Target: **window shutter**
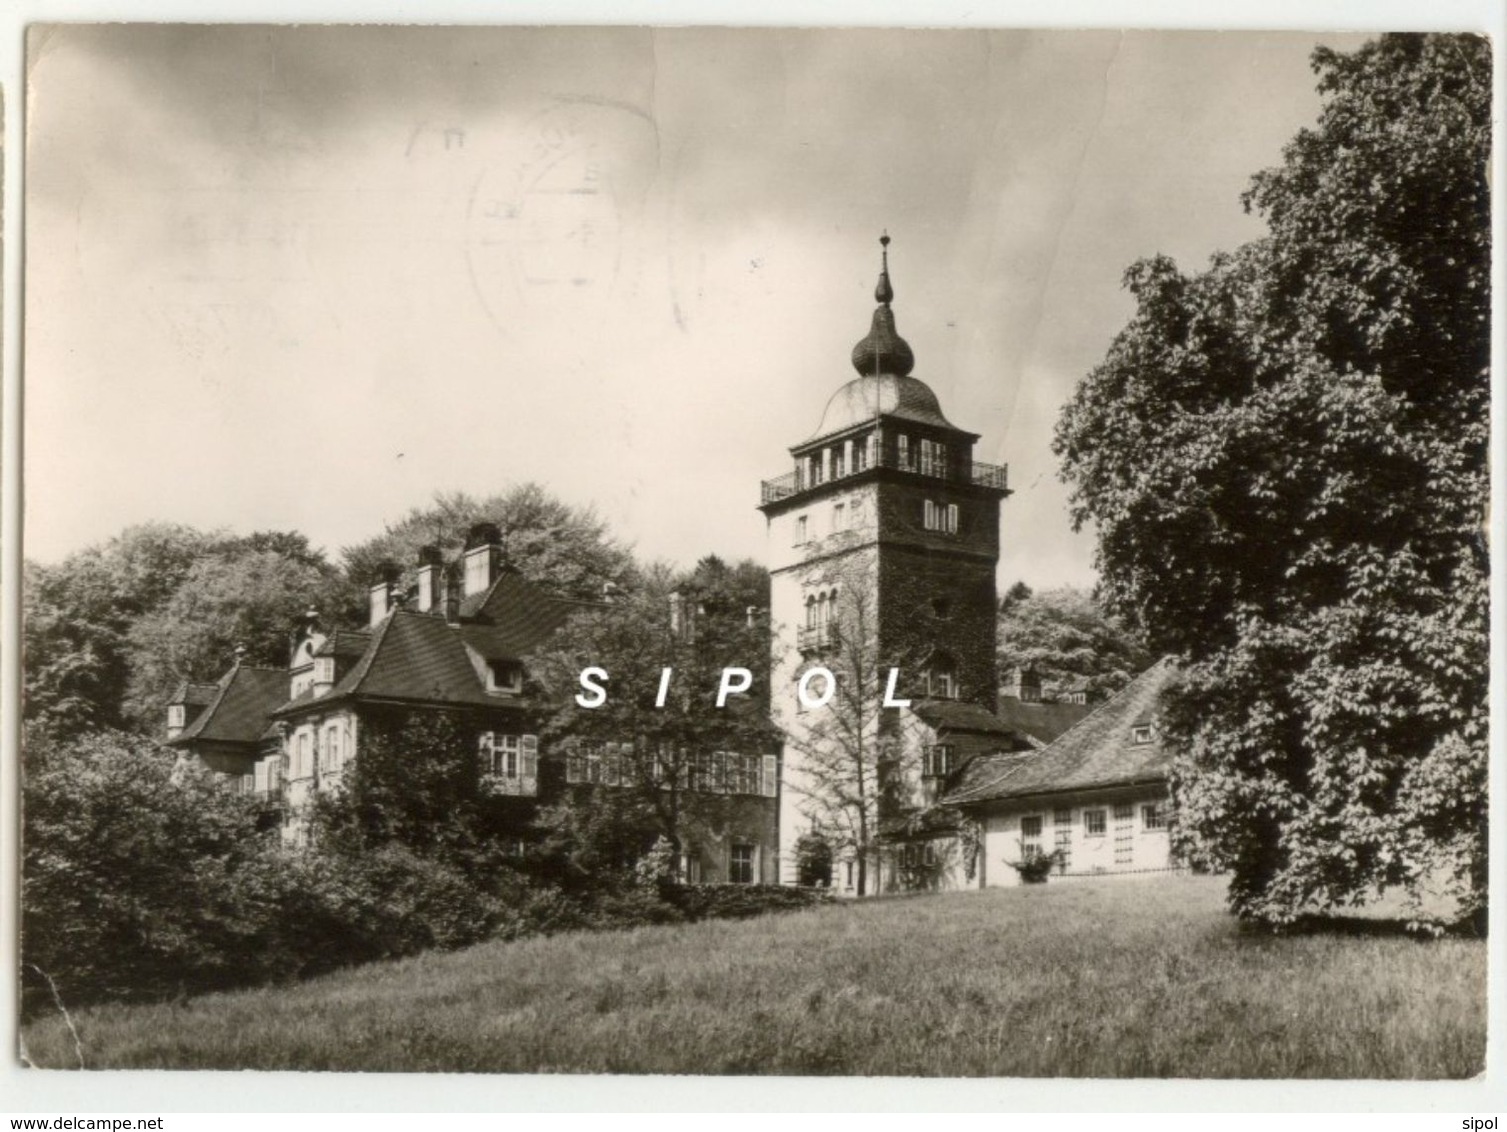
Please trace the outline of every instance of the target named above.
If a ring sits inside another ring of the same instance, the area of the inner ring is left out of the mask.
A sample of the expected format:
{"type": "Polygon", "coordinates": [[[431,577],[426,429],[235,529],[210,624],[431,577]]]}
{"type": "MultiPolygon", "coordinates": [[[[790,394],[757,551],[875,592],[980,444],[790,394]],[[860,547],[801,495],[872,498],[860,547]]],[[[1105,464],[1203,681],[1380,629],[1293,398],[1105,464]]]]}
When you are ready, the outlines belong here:
{"type": "Polygon", "coordinates": [[[762,756],[762,776],[760,793],[765,797],[776,797],[778,784],[778,763],[777,756],[771,754],[762,756]]]}
{"type": "Polygon", "coordinates": [[[526,733],[521,739],[522,783],[522,793],[533,796],[537,794],[538,771],[538,736],[526,733]]]}

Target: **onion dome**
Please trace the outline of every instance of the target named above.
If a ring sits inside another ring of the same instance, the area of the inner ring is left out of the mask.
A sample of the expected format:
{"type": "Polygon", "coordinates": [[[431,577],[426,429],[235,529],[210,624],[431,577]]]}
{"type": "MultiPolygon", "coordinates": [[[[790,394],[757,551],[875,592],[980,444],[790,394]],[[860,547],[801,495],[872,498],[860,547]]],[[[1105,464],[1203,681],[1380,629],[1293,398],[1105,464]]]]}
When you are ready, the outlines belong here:
{"type": "Polygon", "coordinates": [[[882,251],[882,267],[875,293],[876,301],[880,304],[874,313],[869,334],[855,346],[852,355],[853,365],[861,376],[872,376],[884,374],[907,377],[914,366],[914,355],[909,345],[898,334],[890,305],[894,296],[887,269],[887,249],[890,239],[885,233],[880,240],[882,251]]]}

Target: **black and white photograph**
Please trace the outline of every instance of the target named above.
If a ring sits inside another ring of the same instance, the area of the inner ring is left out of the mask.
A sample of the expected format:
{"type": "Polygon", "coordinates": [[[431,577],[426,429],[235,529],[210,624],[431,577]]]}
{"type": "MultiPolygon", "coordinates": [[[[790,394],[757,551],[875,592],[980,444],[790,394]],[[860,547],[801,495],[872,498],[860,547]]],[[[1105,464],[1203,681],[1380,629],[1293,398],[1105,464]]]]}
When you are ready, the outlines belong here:
{"type": "Polygon", "coordinates": [[[107,1070],[700,1077],[1482,1082],[1488,1064],[1493,40],[1479,31],[36,23],[25,26],[24,145],[19,550],[19,867],[18,1061],[26,1073],[107,1070]]]}

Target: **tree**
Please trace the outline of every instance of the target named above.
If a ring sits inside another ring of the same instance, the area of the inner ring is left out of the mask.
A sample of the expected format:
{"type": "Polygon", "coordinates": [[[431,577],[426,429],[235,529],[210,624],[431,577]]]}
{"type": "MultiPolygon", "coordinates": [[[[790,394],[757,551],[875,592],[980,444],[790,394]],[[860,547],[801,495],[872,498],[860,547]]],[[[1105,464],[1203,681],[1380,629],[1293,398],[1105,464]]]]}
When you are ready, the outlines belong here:
{"type": "Polygon", "coordinates": [[[213,681],[230,665],[240,647],[245,663],[280,668],[288,663],[291,633],[310,609],[319,610],[324,624],[338,620],[330,614],[347,606],[348,589],[340,575],[317,555],[288,552],[288,548],[251,549],[259,544],[238,540],[196,561],[166,601],[137,618],[127,632],[130,673],[123,703],[123,716],[146,733],[159,727],[167,697],[181,680],[213,681]]]}
{"type": "Polygon", "coordinates": [[[1488,557],[1483,532],[1488,482],[1490,44],[1476,37],[1393,35],[1346,55],[1320,48],[1312,58],[1326,100],[1317,128],[1302,131],[1284,151],[1284,163],[1255,177],[1244,203],[1265,216],[1270,234],[1186,276],[1164,257],[1138,262],[1125,274],[1137,311],[1064,409],[1053,443],[1072,491],[1074,523],[1095,523],[1102,594],[1108,608],[1144,630],[1151,648],[1180,656],[1185,678],[1166,706],[1180,754],[1172,781],[1185,848],[1231,874],[1230,903],[1241,914],[1277,923],[1364,899],[1381,886],[1414,892],[1446,871],[1465,914],[1484,910],[1488,557]]]}
{"type": "Polygon", "coordinates": [[[214,680],[230,664],[237,644],[246,646],[251,663],[286,664],[288,633],[312,604],[332,622],[348,618],[357,597],[331,565],[297,532],[259,532],[241,537],[168,524],[148,524],[129,528],[104,543],[76,553],[56,565],[25,564],[25,717],[64,737],[102,728],[128,728],[151,734],[160,728],[164,700],[178,680],[214,680]]]}
{"type": "MultiPolygon", "coordinates": [[[[855,892],[860,896],[873,893],[884,823],[907,809],[910,799],[918,795],[919,748],[913,716],[883,706],[891,668],[916,676],[926,656],[901,644],[893,654],[881,650],[875,559],[856,557],[820,565],[807,581],[837,595],[823,610],[824,620],[814,627],[816,651],[801,666],[804,672],[823,667],[833,676],[829,703],[799,708],[786,727],[786,745],[799,767],[786,775],[784,787],[801,798],[801,808],[837,854],[855,864],[855,892]]],[[[807,694],[814,702],[824,699],[829,689],[825,675],[808,676],[807,694]]],[[[897,681],[896,693],[903,697],[908,686],[897,681]]]]}
{"type": "Polygon", "coordinates": [[[645,571],[641,583],[610,604],[579,615],[527,664],[556,709],[543,731],[543,742],[578,759],[588,748],[601,753],[589,766],[608,790],[590,789],[545,812],[540,819],[558,856],[567,859],[574,875],[629,867],[662,837],[679,853],[697,828],[720,825],[735,799],[719,792],[718,777],[733,772],[717,754],[733,752],[761,771],[763,754],[774,749],[776,738],[767,721],[768,678],[760,661],[768,653],[767,627],[762,617],[747,615],[760,584],[758,567],[727,568],[716,559],[705,559],[690,575],[679,577],[660,567],[645,571]],[[604,670],[605,701],[597,708],[583,708],[575,700],[582,671],[592,667],[604,670]],[[728,696],[722,708],[717,703],[724,669],[748,669],[751,681],[746,693],[728,696]],[[665,669],[672,670],[661,707],[658,702],[665,669]]]}
{"type": "Polygon", "coordinates": [[[269,906],[276,902],[275,881],[258,832],[261,817],[253,803],[230,794],[207,772],[175,765],[174,757],[139,738],[119,733],[100,733],[62,744],[41,733],[28,736],[24,796],[22,924],[24,976],[29,1000],[55,993],[68,1004],[104,998],[157,997],[177,990],[229,986],[246,980],[248,966],[264,973],[276,954],[264,946],[269,906]]]}
{"type": "Polygon", "coordinates": [[[91,729],[124,726],[123,704],[130,673],[129,629],[134,619],[166,600],[216,538],[183,525],[149,524],[129,528],[105,543],[77,552],[54,566],[26,562],[23,587],[24,715],[63,736],[91,729]]]}
{"type": "Polygon", "coordinates": [[[437,494],[431,506],[415,508],[376,537],[344,550],[342,555],[348,576],[364,586],[383,562],[397,563],[403,572],[401,584],[406,587],[414,582],[417,551],[426,544],[436,545],[450,557],[461,552],[468,528],[481,521],[496,522],[502,530],[506,557],[526,578],[561,596],[591,600],[600,598],[608,585],[621,586],[632,581],[633,563],[628,551],[610,536],[606,523],[590,508],[576,508],[554,497],[536,483],[526,483],[480,499],[461,493],[437,494]]]}
{"type": "Polygon", "coordinates": [[[1054,697],[1069,689],[1082,689],[1092,701],[1114,694],[1151,664],[1151,658],[1134,634],[1126,630],[1118,619],[1105,614],[1089,592],[1071,587],[1062,587],[1036,594],[1029,591],[1014,600],[999,616],[999,672],[1003,677],[1016,667],[1033,668],[1041,678],[1044,693],[1054,697]]]}

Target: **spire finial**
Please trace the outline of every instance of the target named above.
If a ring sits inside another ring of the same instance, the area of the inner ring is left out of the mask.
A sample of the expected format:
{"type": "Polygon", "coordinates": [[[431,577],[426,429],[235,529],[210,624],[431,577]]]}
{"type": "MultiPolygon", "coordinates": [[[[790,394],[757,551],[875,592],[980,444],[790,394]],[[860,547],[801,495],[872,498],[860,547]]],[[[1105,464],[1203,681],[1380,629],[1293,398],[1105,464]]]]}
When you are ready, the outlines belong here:
{"type": "Polygon", "coordinates": [[[881,251],[881,270],[874,297],[880,306],[874,313],[870,334],[853,349],[853,364],[860,374],[866,376],[887,373],[906,377],[915,363],[910,348],[896,331],[890,305],[895,295],[888,274],[887,252],[890,240],[886,229],[880,237],[881,251]]]}
{"type": "Polygon", "coordinates": [[[882,260],[880,277],[875,294],[876,301],[887,305],[893,300],[894,295],[888,274],[887,251],[890,239],[885,230],[880,239],[882,260]]]}

